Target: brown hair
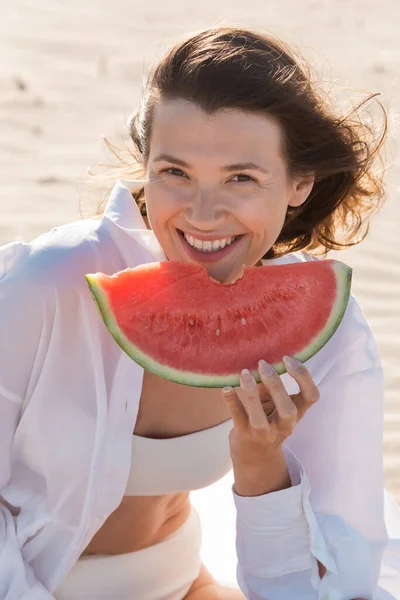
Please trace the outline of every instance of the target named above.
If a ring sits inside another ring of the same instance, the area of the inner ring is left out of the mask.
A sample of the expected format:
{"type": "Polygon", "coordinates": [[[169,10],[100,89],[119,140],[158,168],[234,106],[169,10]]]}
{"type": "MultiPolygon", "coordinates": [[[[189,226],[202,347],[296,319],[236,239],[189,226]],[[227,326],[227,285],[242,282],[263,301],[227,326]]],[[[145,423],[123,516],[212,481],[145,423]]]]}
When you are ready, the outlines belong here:
{"type": "MultiPolygon", "coordinates": [[[[295,178],[302,175],[316,173],[315,184],[306,202],[298,208],[289,207],[283,228],[276,242],[264,258],[268,258],[303,249],[314,250],[324,253],[331,249],[342,249],[359,243],[368,232],[370,218],[380,207],[384,197],[382,148],[387,132],[387,116],[381,104],[384,118],[382,132],[378,134],[368,120],[361,117],[361,110],[375,95],[370,95],[345,115],[337,115],[327,95],[322,93],[312,81],[310,66],[279,40],[252,30],[233,27],[220,27],[202,31],[174,45],[150,72],[143,94],[140,108],[129,120],[129,131],[133,147],[129,160],[122,161],[117,175],[121,177],[143,176],[149,153],[154,107],[159,100],[177,98],[193,102],[209,114],[223,108],[235,108],[268,115],[277,119],[283,130],[283,151],[289,175],[295,178]]],[[[144,192],[143,188],[134,196],[142,213],[146,214],[144,192]]],[[[108,143],[110,149],[115,153],[115,147],[108,143]]]]}

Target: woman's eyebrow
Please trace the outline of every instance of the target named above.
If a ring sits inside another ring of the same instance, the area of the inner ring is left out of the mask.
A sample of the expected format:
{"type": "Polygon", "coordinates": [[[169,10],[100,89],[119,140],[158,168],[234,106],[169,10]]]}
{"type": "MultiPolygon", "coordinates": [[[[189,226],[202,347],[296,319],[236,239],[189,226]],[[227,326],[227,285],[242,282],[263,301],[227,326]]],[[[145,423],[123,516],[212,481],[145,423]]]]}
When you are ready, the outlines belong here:
{"type": "Polygon", "coordinates": [[[224,171],[228,171],[249,170],[258,170],[266,174],[269,174],[269,171],[253,162],[241,162],[243,163],[238,163],[230,165],[225,166],[221,169],[224,171]]]}
{"type": "MultiPolygon", "coordinates": [[[[232,171],[245,170],[258,170],[266,174],[270,174],[267,170],[253,162],[243,162],[237,163],[231,165],[227,165],[222,167],[222,171],[228,172],[232,171]]],[[[165,161],[177,164],[186,168],[191,168],[190,165],[183,160],[168,154],[162,153],[153,159],[153,162],[165,161]]]]}

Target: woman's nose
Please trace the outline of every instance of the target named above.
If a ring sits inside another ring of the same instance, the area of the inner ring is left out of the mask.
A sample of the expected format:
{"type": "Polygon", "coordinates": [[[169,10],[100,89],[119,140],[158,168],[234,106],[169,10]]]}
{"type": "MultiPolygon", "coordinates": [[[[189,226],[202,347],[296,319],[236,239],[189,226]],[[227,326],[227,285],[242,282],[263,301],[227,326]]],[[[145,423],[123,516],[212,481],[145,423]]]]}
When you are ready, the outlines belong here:
{"type": "Polygon", "coordinates": [[[194,227],[200,230],[215,230],[226,220],[227,214],[225,207],[219,202],[217,196],[208,190],[208,191],[199,192],[187,203],[186,210],[186,220],[194,227]]]}

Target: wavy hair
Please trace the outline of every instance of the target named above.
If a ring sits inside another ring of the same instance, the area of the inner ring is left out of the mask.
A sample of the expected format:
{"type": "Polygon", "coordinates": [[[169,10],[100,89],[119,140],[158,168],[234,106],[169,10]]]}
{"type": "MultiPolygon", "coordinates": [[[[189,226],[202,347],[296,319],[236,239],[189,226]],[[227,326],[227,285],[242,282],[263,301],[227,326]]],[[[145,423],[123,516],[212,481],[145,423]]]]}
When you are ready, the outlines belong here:
{"type": "MultiPolygon", "coordinates": [[[[154,109],[158,101],[176,98],[191,101],[210,115],[221,109],[232,108],[273,116],[280,124],[283,134],[283,151],[289,175],[294,178],[315,172],[315,184],[305,203],[297,208],[289,207],[282,230],[274,245],[263,258],[269,258],[304,249],[326,254],[330,250],[340,250],[359,243],[368,234],[370,217],[380,208],[384,198],[384,161],[382,152],[388,129],[386,111],[374,94],[370,94],[344,114],[337,114],[328,95],[323,93],[313,81],[311,66],[283,42],[268,35],[249,29],[225,26],[201,31],[175,44],[151,70],[145,85],[139,109],[130,117],[128,125],[131,144],[127,155],[123,156],[110,141],[106,143],[119,162],[112,178],[143,178],[149,153],[154,109]],[[383,115],[383,125],[378,131],[370,120],[363,117],[363,108],[373,99],[378,103],[383,115]]],[[[142,214],[146,215],[144,190],[140,189],[134,196],[142,214]]],[[[98,206],[97,214],[101,214],[104,207],[104,202],[98,206]]]]}

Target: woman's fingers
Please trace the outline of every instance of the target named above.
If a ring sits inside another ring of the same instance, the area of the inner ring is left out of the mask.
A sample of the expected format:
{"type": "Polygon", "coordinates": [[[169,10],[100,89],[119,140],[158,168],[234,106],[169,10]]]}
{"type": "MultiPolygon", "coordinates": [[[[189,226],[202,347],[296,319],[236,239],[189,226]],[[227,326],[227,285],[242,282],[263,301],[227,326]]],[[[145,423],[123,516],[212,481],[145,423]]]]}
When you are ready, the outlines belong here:
{"type": "Polygon", "coordinates": [[[275,410],[272,414],[269,421],[260,398],[259,390],[252,374],[246,369],[242,371],[240,378],[240,398],[236,390],[230,387],[223,388],[222,393],[231,413],[235,427],[243,429],[249,426],[256,429],[270,430],[273,423],[286,438],[293,431],[297,423],[305,413],[319,398],[319,390],[308,371],[301,362],[290,357],[284,357],[284,362],[288,372],[299,385],[300,393],[290,396],[287,392],[280,378],[271,365],[262,360],[259,363],[259,372],[262,383],[269,394],[275,406],[275,410]]]}
{"type": "Polygon", "coordinates": [[[233,421],[234,427],[241,430],[248,426],[248,416],[246,410],[238,396],[236,392],[233,388],[228,386],[222,389],[222,395],[227,405],[233,421]]]}
{"type": "Polygon", "coordinates": [[[300,393],[292,396],[293,401],[297,407],[298,415],[298,419],[299,421],[308,409],[319,400],[320,394],[318,388],[307,369],[299,360],[286,356],[282,358],[289,374],[297,383],[300,389],[300,393]]]}
{"type": "Polygon", "coordinates": [[[297,422],[297,408],[291,398],[288,394],[280,378],[271,365],[262,360],[259,363],[259,371],[262,382],[269,393],[275,405],[278,417],[278,424],[284,428],[293,429],[297,422]]]}
{"type": "Polygon", "coordinates": [[[267,428],[270,426],[262,405],[257,385],[255,380],[251,373],[245,368],[241,373],[240,382],[240,386],[243,398],[243,403],[247,412],[250,426],[254,428],[267,428]]]}

